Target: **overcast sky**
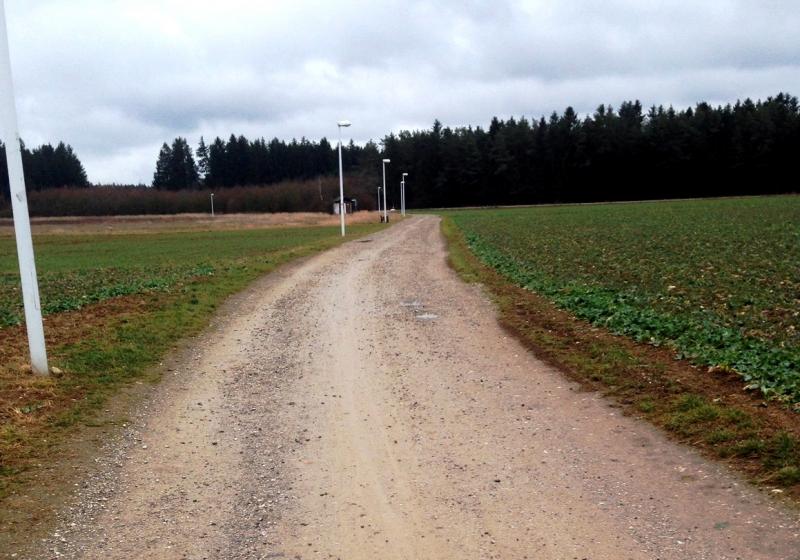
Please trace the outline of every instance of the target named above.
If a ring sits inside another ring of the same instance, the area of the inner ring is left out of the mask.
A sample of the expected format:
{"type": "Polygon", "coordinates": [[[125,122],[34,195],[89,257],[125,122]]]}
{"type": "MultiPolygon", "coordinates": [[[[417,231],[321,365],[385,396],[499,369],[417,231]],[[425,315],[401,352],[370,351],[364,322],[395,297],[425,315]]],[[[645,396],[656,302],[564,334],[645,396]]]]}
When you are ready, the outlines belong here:
{"type": "Polygon", "coordinates": [[[796,0],[585,0],[515,1],[493,0],[388,1],[206,0],[5,0],[21,133],[29,145],[63,140],[74,146],[93,182],[150,182],[160,144],[181,134],[195,146],[200,136],[219,136],[336,138],[336,121],[345,117],[354,123],[348,132],[360,143],[405,128],[428,128],[436,117],[447,125],[486,125],[493,115],[538,117],[570,105],[580,112],[590,112],[599,104],[639,98],[643,103],[688,106],[700,100],[722,103],[745,97],[761,98],[783,91],[800,95],[800,3],[796,0]]]}

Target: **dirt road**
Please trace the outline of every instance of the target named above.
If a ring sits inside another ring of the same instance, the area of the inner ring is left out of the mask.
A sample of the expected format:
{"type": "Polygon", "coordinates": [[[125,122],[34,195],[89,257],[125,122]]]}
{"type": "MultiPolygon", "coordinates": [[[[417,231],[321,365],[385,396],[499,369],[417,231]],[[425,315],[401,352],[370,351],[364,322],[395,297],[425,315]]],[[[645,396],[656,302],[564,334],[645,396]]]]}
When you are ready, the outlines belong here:
{"type": "Polygon", "coordinates": [[[477,287],[463,285],[448,268],[436,217],[415,217],[362,241],[353,242],[267,277],[234,302],[188,358],[173,368],[155,400],[147,405],[126,436],[110,448],[96,477],[84,485],[79,504],[66,513],[63,526],[36,557],[125,559],[138,558],[221,558],[462,559],[800,559],[799,514],[784,509],[725,470],[672,443],[642,422],[623,417],[601,397],[580,391],[527,352],[497,326],[492,307],[477,287]]]}

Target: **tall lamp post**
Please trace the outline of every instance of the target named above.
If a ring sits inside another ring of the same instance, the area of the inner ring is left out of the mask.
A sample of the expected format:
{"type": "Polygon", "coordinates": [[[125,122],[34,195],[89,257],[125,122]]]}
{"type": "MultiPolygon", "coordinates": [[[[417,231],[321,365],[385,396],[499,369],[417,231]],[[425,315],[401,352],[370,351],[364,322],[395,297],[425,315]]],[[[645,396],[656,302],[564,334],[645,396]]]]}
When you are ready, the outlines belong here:
{"type": "Polygon", "coordinates": [[[36,268],[27,201],[13,88],[4,2],[0,0],[0,127],[0,133],[5,143],[10,192],[21,281],[26,327],[28,338],[32,372],[41,375],[49,375],[36,268]]]}
{"type": "Polygon", "coordinates": [[[408,175],[408,173],[402,173],[401,190],[401,212],[402,216],[406,215],[405,192],[405,179],[408,175]]]}
{"type": "Polygon", "coordinates": [[[383,177],[383,199],[384,223],[388,223],[387,201],[386,198],[386,164],[390,163],[391,159],[382,159],[383,177]]]}
{"type": "Polygon", "coordinates": [[[340,188],[339,207],[341,230],[341,235],[345,237],[345,206],[343,184],[342,146],[342,128],[351,126],[350,121],[342,120],[337,123],[339,134],[339,144],[338,148],[340,188]]]}

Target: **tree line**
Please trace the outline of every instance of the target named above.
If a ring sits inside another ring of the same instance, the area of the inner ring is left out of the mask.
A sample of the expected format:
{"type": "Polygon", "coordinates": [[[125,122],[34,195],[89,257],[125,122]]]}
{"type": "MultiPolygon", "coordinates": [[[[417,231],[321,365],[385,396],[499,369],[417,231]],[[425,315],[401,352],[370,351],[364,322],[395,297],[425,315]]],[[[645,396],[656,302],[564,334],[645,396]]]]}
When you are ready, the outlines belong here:
{"type": "MultiPolygon", "coordinates": [[[[164,143],[158,156],[152,186],[158,189],[177,190],[192,188],[228,188],[237,186],[266,185],[288,180],[305,180],[338,172],[338,148],[324,138],[317,142],[304,139],[287,142],[274,138],[270,141],[260,138],[252,141],[243,136],[231,135],[227,141],[218,137],[208,146],[202,136],[195,152],[185,138],[179,137],[170,144],[164,143]]],[[[380,150],[375,143],[369,142],[363,147],[351,142],[343,148],[343,168],[348,172],[367,170],[369,165],[380,161],[380,150]]]]}
{"type": "Polygon", "coordinates": [[[489,129],[465,127],[450,129],[436,122],[430,130],[393,133],[383,139],[384,156],[390,158],[396,181],[400,172],[408,172],[407,203],[413,207],[434,207],[602,201],[796,192],[798,188],[794,163],[800,150],[800,116],[797,98],[783,93],[763,101],[746,100],[718,107],[703,103],[681,111],[660,106],[644,110],[638,101],[622,103],[618,109],[601,104],[593,114],[580,118],[572,108],[537,120],[520,119],[492,120],[489,129]]]}
{"type": "MultiPolygon", "coordinates": [[[[362,146],[350,142],[343,147],[343,167],[348,175],[361,177],[366,193],[381,184],[381,158],[391,158],[388,173],[390,205],[398,205],[400,172],[409,172],[406,191],[408,207],[434,207],[622,200],[794,192],[799,190],[792,163],[800,149],[800,111],[796,97],[782,93],[762,101],[747,100],[716,107],[704,103],[682,110],[657,105],[646,110],[639,101],[623,102],[618,108],[602,104],[591,114],[580,117],[572,107],[539,119],[517,118],[493,119],[488,127],[445,127],[437,120],[430,129],[387,134],[378,145],[371,141],[362,146]]],[[[226,141],[218,137],[209,144],[201,137],[195,150],[181,137],[161,147],[152,184],[157,190],[214,189],[264,185],[336,175],[338,171],[337,146],[328,141],[250,139],[232,134],[226,141]]],[[[54,148],[49,143],[30,150],[23,146],[23,158],[29,190],[88,185],[82,164],[70,146],[60,143],[54,148]]],[[[4,150],[0,148],[0,186],[6,198],[8,190],[4,150]]]]}
{"type": "MultiPolygon", "coordinates": [[[[363,147],[350,143],[343,150],[344,171],[366,175],[379,185],[381,158],[390,158],[390,200],[397,205],[399,174],[408,172],[407,199],[409,206],[424,207],[552,203],[757,194],[796,191],[798,185],[791,172],[794,158],[800,148],[800,115],[797,98],[782,93],[762,101],[746,100],[714,108],[706,102],[683,110],[656,105],[645,111],[640,101],[626,101],[617,108],[604,104],[582,119],[572,107],[532,121],[526,118],[493,119],[488,127],[445,127],[437,120],[429,130],[404,131],[383,137],[380,148],[371,142],[363,147]]],[[[287,179],[304,179],[338,172],[337,148],[324,139],[317,141],[250,140],[232,135],[226,142],[218,138],[207,147],[202,137],[195,156],[183,137],[161,148],[153,186],[166,189],[267,184],[287,179]]]]}
{"type": "MultiPolygon", "coordinates": [[[[50,144],[44,144],[30,150],[21,142],[23,166],[27,189],[34,191],[53,188],[74,187],[83,187],[89,184],[84,167],[70,145],[59,142],[55,148],[50,144]]],[[[0,190],[4,198],[9,198],[9,185],[5,145],[0,141],[0,190]]]]}

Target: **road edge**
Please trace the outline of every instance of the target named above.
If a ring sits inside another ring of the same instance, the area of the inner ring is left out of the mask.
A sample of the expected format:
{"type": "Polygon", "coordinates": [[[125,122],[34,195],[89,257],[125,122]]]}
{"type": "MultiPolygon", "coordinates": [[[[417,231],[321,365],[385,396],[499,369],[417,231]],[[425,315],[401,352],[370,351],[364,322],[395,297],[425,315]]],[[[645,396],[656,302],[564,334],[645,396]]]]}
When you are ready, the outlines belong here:
{"type": "Polygon", "coordinates": [[[205,319],[200,330],[185,332],[164,352],[153,358],[153,362],[128,382],[120,385],[85,421],[71,426],[49,449],[47,458],[56,460],[43,460],[22,478],[11,483],[9,493],[0,503],[0,558],[22,558],[29,551],[36,550],[43,538],[50,537],[53,530],[58,527],[64,513],[79,499],[78,490],[100,470],[115,463],[113,458],[127,442],[137,420],[147,416],[147,404],[164,392],[171,390],[172,380],[168,373],[192,361],[194,348],[226,328],[254,293],[266,290],[313,259],[382,230],[350,234],[337,244],[293,257],[247,283],[243,288],[224,297],[205,319]],[[35,506],[39,503],[48,504],[43,509],[35,506]]]}
{"type": "Polygon", "coordinates": [[[586,390],[601,392],[627,415],[639,418],[657,427],[673,440],[696,449],[707,458],[724,464],[773,497],[800,510],[800,425],[797,414],[776,403],[766,401],[757,393],[744,391],[740,378],[728,372],[704,373],[698,376],[699,368],[684,360],[678,360],[667,350],[639,344],[594,326],[558,308],[544,297],[515,285],[478,259],[470,250],[463,233],[449,216],[441,216],[440,228],[448,249],[448,263],[464,282],[480,284],[495,304],[500,324],[538,358],[554,366],[567,378],[577,382],[586,390]],[[730,439],[718,440],[711,436],[726,432],[731,433],[730,439]]]}

